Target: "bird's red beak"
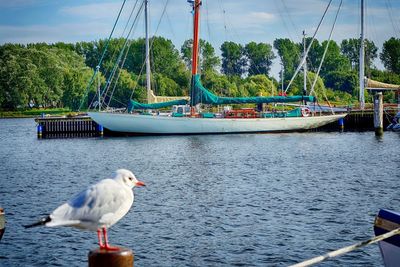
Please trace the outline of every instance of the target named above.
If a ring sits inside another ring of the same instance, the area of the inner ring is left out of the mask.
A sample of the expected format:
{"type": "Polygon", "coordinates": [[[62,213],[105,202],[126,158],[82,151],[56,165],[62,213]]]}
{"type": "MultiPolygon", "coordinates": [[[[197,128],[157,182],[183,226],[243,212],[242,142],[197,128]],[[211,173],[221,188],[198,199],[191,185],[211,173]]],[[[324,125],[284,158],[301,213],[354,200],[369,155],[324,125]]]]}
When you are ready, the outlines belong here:
{"type": "Polygon", "coordinates": [[[135,185],[136,186],[146,186],[144,182],[140,181],[137,181],[135,185]]]}

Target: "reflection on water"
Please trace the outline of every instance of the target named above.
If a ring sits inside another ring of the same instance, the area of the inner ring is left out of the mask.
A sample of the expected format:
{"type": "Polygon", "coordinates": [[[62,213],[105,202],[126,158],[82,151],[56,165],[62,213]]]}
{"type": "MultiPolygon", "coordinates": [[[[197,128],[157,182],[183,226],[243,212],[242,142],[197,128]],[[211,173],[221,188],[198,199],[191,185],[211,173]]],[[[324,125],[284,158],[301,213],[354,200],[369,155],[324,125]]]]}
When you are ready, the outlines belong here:
{"type": "MultiPolygon", "coordinates": [[[[81,189],[120,168],[129,168],[147,184],[147,188],[136,188],[134,208],[109,233],[111,243],[132,248],[135,252],[135,266],[285,266],[373,236],[373,220],[380,207],[400,210],[398,146],[400,135],[386,131],[382,138],[376,139],[373,132],[357,133],[309,133],[203,136],[136,137],[57,139],[37,140],[33,119],[0,120],[0,180],[0,206],[5,208],[7,216],[7,231],[0,243],[0,266],[83,266],[87,264],[87,252],[96,246],[96,234],[67,228],[38,228],[25,230],[22,226],[51,211],[81,189]]],[[[380,266],[381,262],[378,246],[373,245],[328,262],[323,266],[380,266]]]]}

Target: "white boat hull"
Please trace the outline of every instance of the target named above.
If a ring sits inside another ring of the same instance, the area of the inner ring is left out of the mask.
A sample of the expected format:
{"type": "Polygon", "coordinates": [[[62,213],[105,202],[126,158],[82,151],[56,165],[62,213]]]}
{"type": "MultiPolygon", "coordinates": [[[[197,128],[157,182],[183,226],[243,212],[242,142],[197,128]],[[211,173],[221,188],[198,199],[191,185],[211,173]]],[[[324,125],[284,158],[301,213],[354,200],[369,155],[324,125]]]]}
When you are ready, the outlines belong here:
{"type": "Polygon", "coordinates": [[[288,131],[298,131],[311,129],[319,127],[338,120],[346,116],[346,114],[331,115],[323,116],[297,117],[275,118],[238,118],[234,119],[228,118],[200,118],[180,117],[158,116],[120,113],[100,112],[89,112],[88,114],[94,121],[110,131],[118,132],[144,134],[200,134],[223,133],[269,132],[288,131]]]}

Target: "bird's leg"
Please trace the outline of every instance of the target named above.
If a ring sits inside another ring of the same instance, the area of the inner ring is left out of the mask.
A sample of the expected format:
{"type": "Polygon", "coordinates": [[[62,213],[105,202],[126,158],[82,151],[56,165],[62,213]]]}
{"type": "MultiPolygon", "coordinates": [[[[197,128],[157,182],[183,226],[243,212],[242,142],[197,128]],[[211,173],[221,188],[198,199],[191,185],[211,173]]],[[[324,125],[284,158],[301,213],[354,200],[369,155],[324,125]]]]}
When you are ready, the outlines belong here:
{"type": "Polygon", "coordinates": [[[97,229],[98,242],[99,242],[100,249],[104,248],[104,245],[102,240],[101,231],[100,229],[97,229]]]}
{"type": "Polygon", "coordinates": [[[107,250],[110,250],[115,251],[120,249],[117,247],[110,246],[108,242],[107,230],[106,227],[104,227],[102,228],[104,239],[104,244],[103,248],[107,250]]]}

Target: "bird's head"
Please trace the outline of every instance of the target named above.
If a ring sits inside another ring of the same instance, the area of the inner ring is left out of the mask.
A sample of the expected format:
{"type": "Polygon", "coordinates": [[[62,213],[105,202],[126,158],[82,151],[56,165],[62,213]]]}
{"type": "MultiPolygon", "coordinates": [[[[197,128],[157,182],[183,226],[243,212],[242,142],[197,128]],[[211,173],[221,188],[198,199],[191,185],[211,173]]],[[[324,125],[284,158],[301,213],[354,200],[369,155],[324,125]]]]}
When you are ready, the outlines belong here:
{"type": "Polygon", "coordinates": [[[114,179],[115,180],[131,188],[135,187],[136,186],[144,186],[146,185],[142,182],[136,179],[135,175],[130,171],[125,169],[119,169],[115,172],[114,179]]]}

